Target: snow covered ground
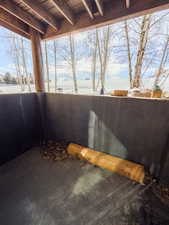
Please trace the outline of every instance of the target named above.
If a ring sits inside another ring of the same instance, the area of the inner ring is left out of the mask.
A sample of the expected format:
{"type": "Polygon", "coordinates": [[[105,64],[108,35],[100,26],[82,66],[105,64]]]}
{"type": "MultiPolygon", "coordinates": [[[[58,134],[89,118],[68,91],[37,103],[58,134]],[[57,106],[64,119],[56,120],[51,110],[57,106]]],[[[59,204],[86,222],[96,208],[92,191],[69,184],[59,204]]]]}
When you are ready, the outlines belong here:
{"type": "MultiPolygon", "coordinates": [[[[106,91],[110,91],[114,89],[128,89],[129,87],[129,85],[127,79],[123,79],[119,80],[115,79],[113,79],[106,82],[106,91]]],[[[89,94],[93,93],[92,88],[92,81],[90,80],[79,80],[77,81],[78,85],[78,92],[82,94],[89,94]]],[[[74,93],[73,85],[73,81],[69,80],[65,80],[59,79],[57,83],[57,87],[63,90],[64,93],[74,93]]],[[[12,85],[0,84],[0,93],[14,93],[21,92],[21,89],[19,85],[12,85]]],[[[55,85],[53,79],[50,83],[50,92],[54,92],[55,90],[55,85]]],[[[34,91],[35,91],[34,85],[31,85],[31,90],[34,91]]],[[[28,92],[28,88],[29,87],[25,86],[25,92],[28,92]]],[[[47,91],[47,83],[45,83],[46,89],[47,91]]],[[[98,89],[98,93],[100,89],[100,87],[99,86],[98,89]]]]}
{"type": "MultiPolygon", "coordinates": [[[[106,88],[105,92],[110,92],[115,89],[121,89],[128,90],[129,88],[129,82],[127,78],[121,78],[115,77],[106,81],[106,88]]],[[[79,80],[77,81],[78,85],[78,93],[83,94],[93,94],[92,87],[92,81],[90,80],[79,80]]],[[[63,90],[58,92],[69,93],[74,93],[73,85],[73,81],[69,80],[65,80],[59,79],[57,83],[57,87],[63,90]]],[[[21,89],[19,85],[12,85],[0,84],[0,93],[16,93],[21,92],[21,89]]],[[[144,79],[143,82],[143,87],[146,88],[150,88],[151,90],[153,83],[151,79],[144,79]]],[[[55,92],[55,85],[53,79],[50,83],[50,92],[55,92]]],[[[162,88],[166,91],[169,91],[169,80],[167,80],[162,88]]],[[[31,85],[31,91],[33,92],[36,90],[35,89],[34,85],[31,85]]],[[[25,91],[23,92],[29,92],[27,86],[25,86],[25,91]]],[[[100,87],[98,87],[97,92],[94,94],[98,94],[100,90],[100,87]]],[[[48,91],[47,87],[47,83],[45,83],[46,89],[46,91],[48,91]]]]}

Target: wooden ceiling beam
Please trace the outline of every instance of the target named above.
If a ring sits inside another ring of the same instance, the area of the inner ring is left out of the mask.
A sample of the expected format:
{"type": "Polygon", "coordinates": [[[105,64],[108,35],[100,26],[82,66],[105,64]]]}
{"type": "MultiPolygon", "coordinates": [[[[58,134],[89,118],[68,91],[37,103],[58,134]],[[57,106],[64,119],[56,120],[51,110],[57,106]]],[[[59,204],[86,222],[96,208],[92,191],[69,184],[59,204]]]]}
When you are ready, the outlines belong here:
{"type": "Polygon", "coordinates": [[[20,35],[28,39],[30,39],[30,35],[29,35],[25,33],[21,30],[13,26],[10,26],[12,25],[7,23],[7,22],[0,20],[0,26],[2,26],[11,31],[18,34],[19,35],[20,35]]]}
{"type": "Polygon", "coordinates": [[[0,8],[0,25],[16,33],[25,37],[26,38],[30,39],[29,28],[26,24],[19,20],[15,17],[11,15],[7,12],[4,10],[0,8]]]}
{"type": "Polygon", "coordinates": [[[48,12],[38,3],[34,0],[22,0],[22,3],[31,9],[37,16],[42,17],[40,18],[44,21],[54,29],[57,31],[59,26],[57,20],[56,22],[56,18],[48,12]]]}
{"type": "Polygon", "coordinates": [[[67,20],[68,21],[73,25],[75,24],[75,17],[73,13],[70,8],[65,1],[66,0],[52,0],[52,1],[56,8],[67,20]]]}
{"type": "Polygon", "coordinates": [[[88,13],[91,19],[94,19],[94,16],[92,12],[92,5],[90,0],[82,0],[82,2],[88,13]]]}
{"type": "Polygon", "coordinates": [[[102,17],[104,13],[103,10],[103,0],[95,0],[95,2],[97,6],[99,12],[102,17]]]}
{"type": "Polygon", "coordinates": [[[130,3],[130,8],[126,8],[125,5],[125,1],[124,0],[120,0],[116,1],[112,1],[104,4],[104,16],[100,17],[102,16],[97,17],[93,20],[90,19],[87,12],[84,12],[77,15],[77,21],[75,26],[71,26],[67,21],[63,20],[61,23],[61,27],[58,32],[56,32],[50,28],[47,31],[45,35],[43,35],[42,39],[46,40],[55,38],[60,37],[74,33],[80,32],[94,28],[114,23],[118,22],[135,17],[141,16],[147,14],[152,13],[156,11],[167,9],[169,8],[169,0],[159,0],[161,1],[153,0],[133,0],[132,2],[132,6],[130,3]]]}
{"type": "Polygon", "coordinates": [[[126,0],[126,8],[129,8],[130,6],[130,0],[126,0]]]}
{"type": "Polygon", "coordinates": [[[6,11],[12,15],[16,17],[31,27],[43,34],[45,33],[45,28],[41,22],[36,19],[30,14],[23,10],[15,4],[9,0],[0,0],[0,8],[4,9],[6,11]]]}

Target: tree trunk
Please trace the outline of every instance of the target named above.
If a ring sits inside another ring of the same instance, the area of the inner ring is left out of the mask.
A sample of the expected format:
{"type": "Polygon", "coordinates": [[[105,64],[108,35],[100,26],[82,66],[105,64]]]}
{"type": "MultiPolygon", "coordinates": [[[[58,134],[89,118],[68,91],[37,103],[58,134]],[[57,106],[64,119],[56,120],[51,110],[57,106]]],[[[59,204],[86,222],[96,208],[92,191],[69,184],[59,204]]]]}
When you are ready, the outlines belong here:
{"type": "Polygon", "coordinates": [[[45,40],[45,52],[46,64],[46,68],[47,82],[47,89],[49,93],[50,91],[50,84],[49,81],[50,83],[49,76],[49,70],[48,57],[47,44],[45,40]]]}
{"type": "Polygon", "coordinates": [[[53,44],[54,42],[54,53],[55,67],[55,93],[57,90],[57,65],[56,52],[56,40],[54,40],[53,44]]]}
{"type": "Polygon", "coordinates": [[[132,88],[132,68],[131,57],[130,42],[129,34],[128,29],[128,24],[126,20],[125,19],[124,25],[126,40],[127,47],[128,59],[128,66],[129,74],[130,88],[132,88]]]}
{"type": "Polygon", "coordinates": [[[25,89],[22,77],[21,71],[19,57],[20,59],[18,48],[16,42],[16,38],[17,37],[13,36],[13,43],[14,51],[14,55],[16,62],[15,60],[15,65],[17,74],[18,82],[21,88],[21,92],[23,92],[25,89]]]}
{"type": "Polygon", "coordinates": [[[104,44],[104,53],[103,68],[103,89],[105,85],[105,76],[107,67],[108,57],[109,44],[110,38],[110,28],[108,25],[107,30],[107,31],[105,35],[104,44]]]}
{"type": "Polygon", "coordinates": [[[103,49],[101,49],[101,40],[99,38],[98,30],[96,30],[96,36],[98,44],[98,52],[100,63],[100,74],[101,88],[101,92],[104,93],[105,85],[105,76],[107,67],[108,57],[109,44],[110,38],[110,27],[108,26],[104,36],[103,45],[103,49]]]}
{"type": "Polygon", "coordinates": [[[146,46],[147,44],[149,31],[150,29],[151,15],[147,15],[143,17],[141,28],[140,38],[139,43],[139,47],[138,49],[136,62],[135,69],[135,75],[133,81],[133,88],[138,88],[140,87],[141,79],[141,74],[143,62],[144,57],[145,53],[146,46]]]}
{"type": "Polygon", "coordinates": [[[70,34],[69,38],[70,50],[71,63],[72,71],[73,78],[74,88],[74,92],[77,93],[78,93],[77,79],[76,76],[76,69],[75,54],[74,39],[70,34]]]}
{"type": "Polygon", "coordinates": [[[155,76],[154,86],[157,86],[159,82],[159,79],[163,72],[163,67],[164,69],[166,61],[168,54],[167,55],[167,50],[169,43],[169,36],[167,36],[163,51],[163,52],[160,63],[158,70],[155,76]]]}
{"type": "Polygon", "coordinates": [[[94,93],[96,90],[96,64],[97,54],[97,50],[98,44],[96,36],[96,31],[95,33],[94,48],[93,47],[92,58],[92,88],[94,93]]]}
{"type": "Polygon", "coordinates": [[[22,55],[23,67],[25,71],[26,79],[26,84],[28,85],[28,89],[30,93],[31,92],[30,79],[27,69],[27,67],[25,57],[25,51],[24,47],[23,38],[21,38],[21,49],[22,55]]]}
{"type": "Polygon", "coordinates": [[[97,88],[99,85],[99,81],[101,81],[101,88],[103,88],[103,84],[102,80],[103,74],[103,64],[102,59],[101,46],[100,47],[101,44],[99,38],[99,34],[97,28],[96,30],[96,37],[98,45],[98,52],[100,64],[100,75],[98,79],[97,88]]]}

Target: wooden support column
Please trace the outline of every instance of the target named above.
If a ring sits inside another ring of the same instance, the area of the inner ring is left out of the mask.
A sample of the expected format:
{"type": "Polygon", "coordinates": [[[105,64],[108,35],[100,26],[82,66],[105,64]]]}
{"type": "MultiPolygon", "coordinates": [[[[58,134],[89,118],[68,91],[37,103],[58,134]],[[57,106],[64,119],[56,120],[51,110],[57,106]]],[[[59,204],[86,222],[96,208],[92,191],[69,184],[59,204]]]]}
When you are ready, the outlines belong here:
{"type": "Polygon", "coordinates": [[[41,39],[40,34],[39,32],[35,30],[30,28],[31,39],[32,47],[32,51],[33,65],[35,81],[35,87],[37,92],[44,92],[45,90],[44,82],[43,67],[41,43],[41,39]]]}

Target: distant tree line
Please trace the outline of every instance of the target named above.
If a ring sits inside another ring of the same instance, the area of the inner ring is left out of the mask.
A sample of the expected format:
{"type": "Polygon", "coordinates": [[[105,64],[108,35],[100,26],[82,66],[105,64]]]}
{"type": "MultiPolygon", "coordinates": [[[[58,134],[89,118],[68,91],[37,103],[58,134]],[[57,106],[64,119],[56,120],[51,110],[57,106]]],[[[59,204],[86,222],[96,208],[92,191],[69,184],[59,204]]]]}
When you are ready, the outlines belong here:
{"type": "MultiPolygon", "coordinates": [[[[4,75],[0,75],[0,84],[8,84],[19,85],[20,83],[20,81],[17,77],[12,75],[8,72],[7,71],[4,75]]],[[[21,75],[20,79],[22,80],[22,83],[26,84],[31,83],[29,84],[34,84],[34,81],[32,76],[31,75],[30,73],[29,80],[30,81],[28,81],[26,76],[22,75],[21,75]]]]}

